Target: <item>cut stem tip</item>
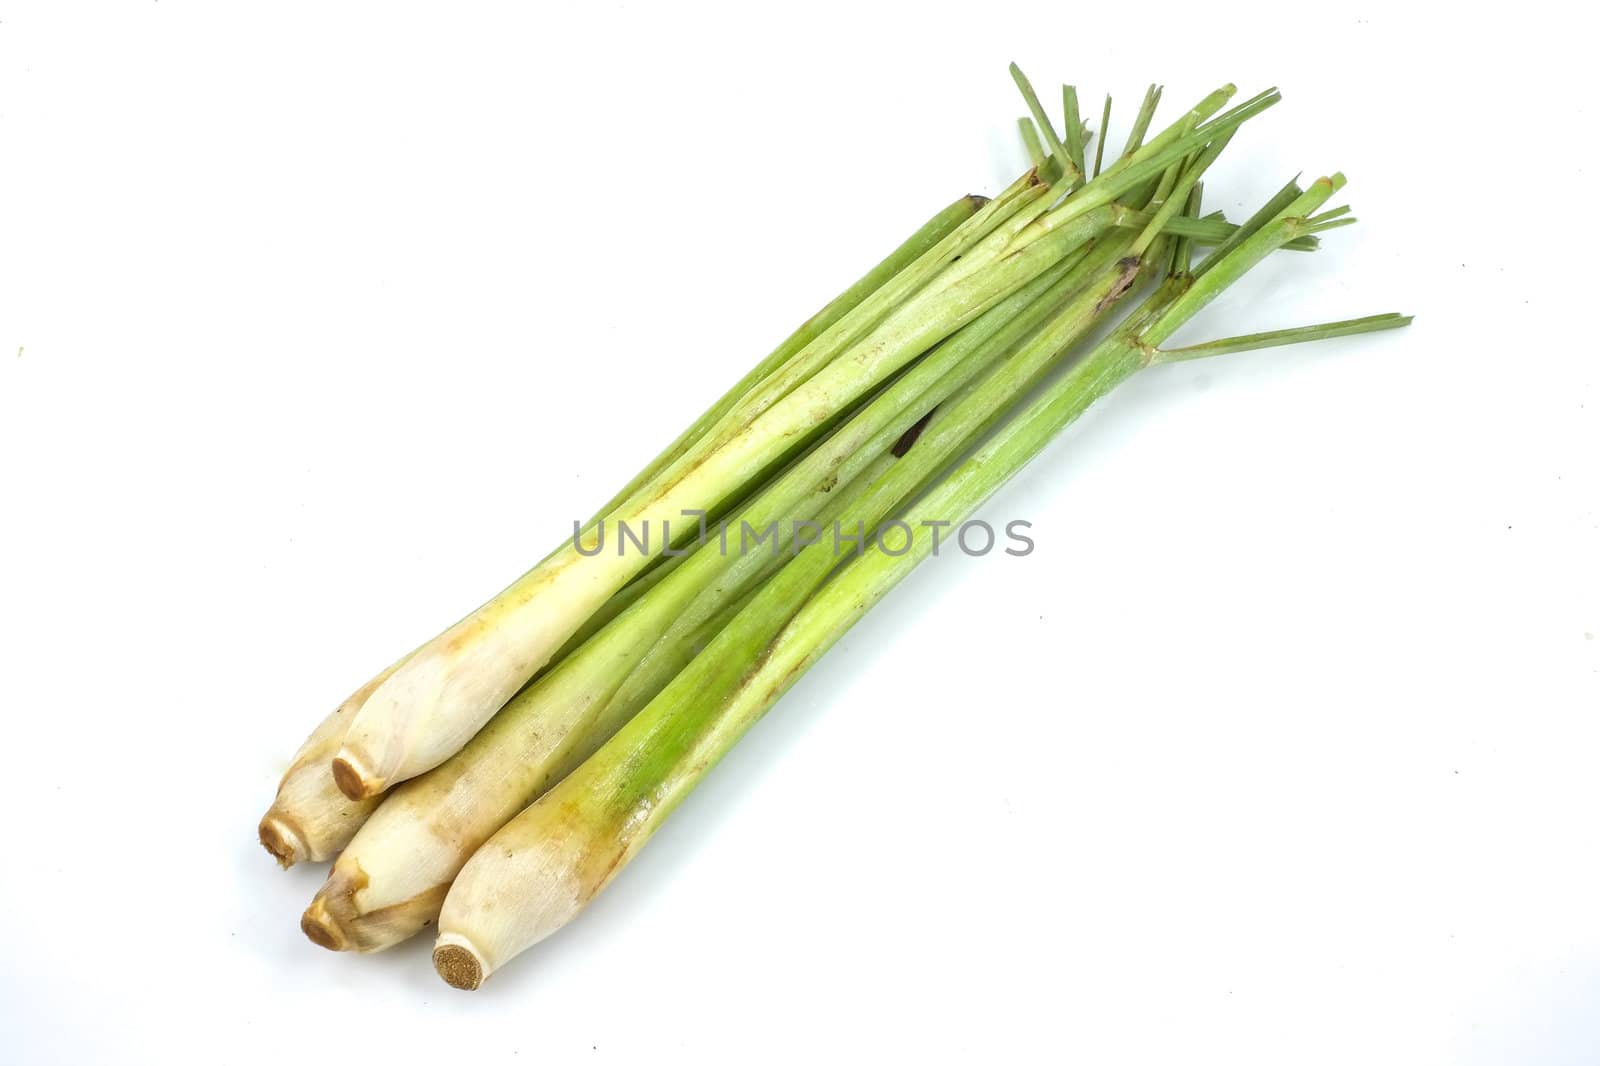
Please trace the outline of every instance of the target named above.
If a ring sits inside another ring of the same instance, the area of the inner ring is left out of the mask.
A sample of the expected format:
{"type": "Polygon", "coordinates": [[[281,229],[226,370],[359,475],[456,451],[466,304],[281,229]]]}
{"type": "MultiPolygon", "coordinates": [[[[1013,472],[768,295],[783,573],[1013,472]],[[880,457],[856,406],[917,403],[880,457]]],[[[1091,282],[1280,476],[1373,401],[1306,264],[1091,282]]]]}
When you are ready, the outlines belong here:
{"type": "Polygon", "coordinates": [[[342,932],[327,911],[320,897],[313,901],[303,914],[300,923],[302,931],[308,939],[319,946],[332,951],[343,951],[349,947],[342,932]]]}
{"type": "Polygon", "coordinates": [[[263,817],[258,829],[259,840],[265,849],[274,856],[281,868],[287,869],[308,856],[309,851],[306,841],[297,828],[280,816],[270,813],[263,817]]]}
{"type": "Polygon", "coordinates": [[[452,987],[463,990],[477,990],[487,976],[485,964],[472,946],[463,940],[450,934],[444,934],[435,948],[432,957],[435,968],[441,978],[452,987]]]}
{"type": "Polygon", "coordinates": [[[350,799],[358,801],[368,799],[381,793],[386,785],[382,779],[377,778],[354,757],[346,752],[342,752],[332,760],[331,769],[332,775],[339,790],[350,799]]]}

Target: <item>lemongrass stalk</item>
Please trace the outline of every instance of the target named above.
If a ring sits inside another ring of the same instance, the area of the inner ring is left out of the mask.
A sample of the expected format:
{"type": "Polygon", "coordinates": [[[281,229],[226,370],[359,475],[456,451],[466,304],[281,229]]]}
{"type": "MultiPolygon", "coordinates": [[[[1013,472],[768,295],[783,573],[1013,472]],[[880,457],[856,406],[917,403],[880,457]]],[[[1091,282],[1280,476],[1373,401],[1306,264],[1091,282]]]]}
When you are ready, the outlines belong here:
{"type": "MultiPolygon", "coordinates": [[[[376,690],[356,716],[332,766],[341,790],[354,797],[366,797],[435,766],[459,749],[604,601],[627,583],[649,560],[637,556],[594,554],[581,542],[564,546],[471,615],[427,644],[376,690]]],[[[860,397],[921,353],[967,324],[1099,233],[1110,223],[1108,212],[1091,212],[1042,229],[1034,218],[1027,225],[1036,231],[1027,243],[973,272],[961,261],[952,266],[960,280],[919,291],[890,312],[876,327],[716,448],[666,479],[660,487],[640,491],[641,503],[611,518],[653,527],[715,506],[827,417],[860,397]]],[[[989,232],[1016,242],[1004,217],[970,245],[973,259],[987,256],[989,232]]],[[[972,216],[980,220],[999,198],[972,216]]]]}
{"type": "Polygon", "coordinates": [[[1149,193],[1140,191],[1189,154],[1234,129],[1269,106],[1270,102],[1253,101],[1249,108],[1236,108],[1202,125],[1204,119],[1215,114],[1235,93],[1234,85],[1226,85],[1211,93],[1187,112],[1175,123],[1134,153],[1119,160],[1101,175],[1075,191],[1023,229],[1013,241],[1013,248],[1022,247],[1040,236],[1111,206],[1118,210],[1125,209],[1116,202],[1125,196],[1139,202],[1149,193]]]}
{"type": "MultiPolygon", "coordinates": [[[[296,752],[281,778],[274,800],[258,824],[258,839],[284,870],[302,862],[324,862],[332,859],[345,849],[383,801],[381,796],[353,799],[340,790],[329,765],[341,747],[355,713],[378,686],[396,670],[398,661],[367,682],[318,724],[296,752]]],[[[630,594],[620,593],[590,619],[599,629],[657,580],[647,575],[630,594]]],[[[591,633],[586,626],[551,661],[558,662],[591,633]]]]}
{"type": "MultiPolygon", "coordinates": [[[[378,951],[414,934],[436,915],[443,891],[473,849],[645,705],[725,621],[730,599],[743,596],[782,563],[777,539],[771,553],[719,552],[708,545],[696,551],[561,665],[517,695],[464,749],[434,770],[400,786],[348,846],[302,919],[302,928],[314,942],[336,950],[378,951]]],[[[757,528],[792,512],[825,529],[852,504],[855,485],[876,485],[891,451],[930,407],[944,402],[1012,348],[1091,278],[1106,256],[1077,268],[1067,261],[1046,272],[958,334],[883,391],[845,426],[773,482],[738,519],[757,528]]]]}
{"type": "Polygon", "coordinates": [[[1030,117],[1022,117],[1017,120],[1018,129],[1026,151],[1032,165],[1036,168],[1042,166],[1047,158],[1045,154],[1038,135],[1037,128],[1030,117]]]}
{"type": "MultiPolygon", "coordinates": [[[[379,951],[411,937],[434,919],[453,875],[483,840],[611,735],[654,691],[638,693],[632,704],[613,695],[636,663],[670,625],[677,631],[681,605],[718,572],[716,548],[707,543],[683,560],[709,565],[674,570],[567,657],[517,694],[462,750],[436,768],[396,787],[350,841],[304,914],[300,926],[311,941],[332,950],[379,951]]],[[[743,602],[749,586],[764,576],[759,570],[741,581],[731,577],[709,590],[718,605],[682,636],[689,658],[743,602]]],[[[814,487],[795,514],[822,519],[849,497],[850,485],[814,487]]],[[[859,449],[843,471],[876,471],[875,461],[859,449]]],[[[805,471],[790,471],[788,481],[806,481],[805,471]]],[[[782,489],[783,478],[768,493],[782,489]]]]}
{"type": "Polygon", "coordinates": [[[568,752],[589,749],[582,742],[586,728],[601,742],[620,724],[595,721],[608,687],[616,683],[610,653],[628,650],[629,629],[613,625],[595,636],[570,657],[523,690],[459,752],[436,769],[403,783],[390,792],[340,853],[325,881],[301,917],[301,929],[311,941],[330,950],[379,951],[409,938],[437,917],[446,889],[473,849],[529,800],[542,793],[575,760],[568,752]]]}
{"type": "Polygon", "coordinates": [[[559,660],[579,647],[613,620],[635,602],[668,577],[689,555],[662,557],[656,565],[637,576],[586,620],[553,657],[553,661],[559,660]]]}
{"type": "Polygon", "coordinates": [[[1352,336],[1409,326],[1413,320],[1411,316],[1389,313],[1360,318],[1237,336],[1176,348],[1160,348],[1153,357],[1153,364],[1169,363],[1319,340],[1352,336]]]}
{"type": "Polygon", "coordinates": [[[1183,219],[1179,212],[1187,204],[1190,191],[1197,184],[1200,177],[1226,148],[1233,135],[1234,130],[1229,130],[1207,145],[1182,167],[1175,165],[1159,180],[1155,197],[1147,207],[1147,220],[1134,242],[1131,253],[1142,256],[1164,234],[1175,234],[1174,226],[1183,219]],[[1148,211],[1150,206],[1155,206],[1154,212],[1148,211]]]}
{"type": "MultiPolygon", "coordinates": [[[[557,662],[607,625],[632,603],[661,581],[698,548],[704,539],[696,537],[697,527],[713,525],[750,506],[752,501],[770,492],[798,461],[792,457],[782,457],[753,478],[742,494],[711,509],[699,522],[674,525],[670,539],[671,551],[664,550],[598,610],[588,618],[557,652],[551,662],[557,662]]],[[[870,400],[871,396],[861,398],[856,404],[842,408],[824,426],[819,436],[826,438],[860,411],[861,407],[870,400]]]]}
{"type": "Polygon", "coordinates": [[[1053,180],[1063,180],[1070,184],[1080,176],[1071,172],[1072,162],[1064,144],[1057,134],[1031,84],[1017,64],[1013,62],[1008,69],[1048,147],[1048,172],[1042,169],[1041,174],[1047,174],[1053,180]]]}
{"type": "Polygon", "coordinates": [[[361,687],[318,724],[298,750],[280,780],[274,801],[257,827],[260,842],[285,870],[302,861],[325,862],[343,849],[379,803],[378,799],[353,800],[338,789],[328,766],[342,742],[354,713],[380,684],[400,665],[397,661],[361,687]]]}
{"type": "Polygon", "coordinates": [[[1220,115],[1215,114],[1235,93],[1235,86],[1226,85],[1210,94],[1171,125],[1131,154],[1121,158],[1100,176],[1073,193],[1038,222],[1039,227],[1048,229],[1107,205],[1161,175],[1172,164],[1259,114],[1279,100],[1275,91],[1261,94],[1251,100],[1220,115]]]}
{"type": "Polygon", "coordinates": [[[1224,290],[1269,255],[1306,231],[1307,217],[1346,183],[1343,174],[1336,174],[1321,178],[1223,256],[1210,258],[1201,265],[1207,268],[1203,274],[1197,271],[1186,288],[1145,327],[1140,336],[1141,343],[1152,349],[1157,347],[1224,290]]]}
{"type": "Polygon", "coordinates": [[[1063,101],[1065,137],[1064,148],[1076,174],[1070,187],[1075,187],[1084,181],[1086,172],[1084,153],[1084,126],[1079,108],[1076,87],[1071,85],[1063,85],[1063,101]]]}
{"type": "MultiPolygon", "coordinates": [[[[959,523],[1098,399],[1158,357],[1151,340],[1156,332],[1204,305],[1204,299],[1187,301],[1181,286],[1164,286],[1131,321],[1142,325],[1117,331],[1091,351],[911,509],[907,550],[891,552],[881,541],[847,565],[766,644],[753,652],[738,641],[747,614],[760,614],[759,595],[688,670],[585,763],[488,841],[466,864],[446,899],[433,961],[442,978],[456,987],[472,989],[521,951],[568,923],[609,883],[715,763],[834,642],[933,549],[932,523],[959,523]],[[730,670],[719,659],[724,650],[740,656],[744,665],[730,670]]],[[[1263,229],[1262,245],[1287,238],[1291,225],[1263,229]]],[[[1258,260],[1241,247],[1233,279],[1258,260]]]]}
{"type": "MultiPolygon", "coordinates": [[[[1177,275],[1188,275],[1191,269],[1194,243],[1192,238],[1176,234],[1172,244],[1172,258],[1168,274],[1177,275]]],[[[1190,219],[1199,218],[1203,202],[1203,182],[1197,182],[1190,191],[1187,204],[1184,208],[1183,217],[1190,219]]]]}
{"type": "Polygon", "coordinates": [[[1154,182],[1152,192],[1147,201],[1147,209],[1158,209],[1166,202],[1177,179],[1193,155],[1189,155],[1169,166],[1154,182]]]}
{"type": "MultiPolygon", "coordinates": [[[[994,415],[1034,384],[1056,354],[1110,309],[1136,272],[1138,261],[1118,262],[1129,237],[1102,250],[1091,266],[1101,279],[1069,302],[1056,317],[980,380],[967,384],[960,398],[938,413],[903,461],[896,464],[840,516],[844,525],[865,530],[873,527],[980,433],[994,415]]],[[[697,690],[714,690],[730,681],[729,670],[740,671],[764,642],[788,620],[837,562],[832,545],[812,545],[762,587],[735,620],[714,638],[710,647],[640,713],[649,714],[663,702],[672,703],[697,690]]],[[[538,802],[529,811],[542,808],[538,802]]]]}
{"type": "Polygon", "coordinates": [[[1147,89],[1123,152],[1123,158],[1130,156],[1143,146],[1145,136],[1161,99],[1163,88],[1152,83],[1147,89]]]}
{"type": "MultiPolygon", "coordinates": [[[[1109,255],[1088,251],[1063,261],[999,304],[939,348],[888,389],[835,436],[820,446],[785,478],[796,486],[816,486],[824,493],[841,480],[857,481],[860,458],[895,446],[923,421],[922,412],[960,398],[985,371],[1054,314],[1062,305],[1096,277],[1109,255]]],[[[775,540],[771,557],[736,550],[730,554],[696,556],[684,577],[702,588],[641,660],[614,698],[637,710],[676,673],[687,659],[684,632],[698,632],[710,614],[720,610],[728,587],[746,588],[772,570],[766,559],[777,555],[782,545],[775,540]]],[[[737,528],[762,528],[790,505],[779,484],[737,519],[737,528]]],[[[835,514],[831,510],[817,519],[824,524],[835,514]]]]}
{"type": "MultiPolygon", "coordinates": [[[[1107,228],[1115,196],[1134,189],[1196,150],[1225,135],[1277,99],[1271,92],[1206,122],[1233,95],[1231,85],[1211,94],[1170,128],[1053,209],[1029,179],[990,203],[918,263],[932,263],[933,276],[856,342],[812,369],[804,351],[763,387],[753,408],[741,402],[736,413],[754,409],[761,413],[706,451],[696,445],[652,486],[647,486],[613,519],[658,527],[687,511],[706,511],[822,421],[1107,228]]],[[[437,765],[460,748],[588,616],[645,565],[639,558],[591,556],[582,542],[561,549],[473,614],[431,642],[374,693],[357,715],[333,765],[336,780],[347,795],[364,798],[437,765]]],[[[841,327],[900,283],[910,268],[835,325],[841,327]]]]}
{"type": "Polygon", "coordinates": [[[1234,229],[1223,242],[1215,246],[1207,257],[1192,271],[1197,277],[1209,270],[1208,264],[1222,261],[1235,248],[1281,212],[1305,192],[1298,183],[1298,175],[1283,186],[1260,208],[1234,229]]]}
{"type": "MultiPolygon", "coordinates": [[[[666,469],[749,392],[909,267],[923,260],[929,251],[947,246],[946,238],[989,203],[988,197],[969,193],[942,209],[876,266],[799,327],[630,481],[586,525],[591,525],[666,469]]],[[[340,743],[325,751],[335,736],[341,743],[357,705],[348,700],[309,737],[280,787],[281,799],[262,821],[263,841],[286,866],[313,852],[324,857],[339,849],[372,806],[364,796],[360,808],[335,801],[333,795],[343,795],[336,786],[329,794],[324,776],[311,768],[316,761],[327,762],[337,754],[340,743]],[[339,832],[297,848],[295,834],[302,823],[329,827],[341,823],[339,832]]],[[[562,649],[576,645],[610,619],[604,613],[593,615],[562,649]]],[[[394,671],[392,666],[360,691],[368,695],[394,671]]],[[[613,612],[642,589],[635,589],[632,594],[618,593],[613,612]]]]}
{"type": "MultiPolygon", "coordinates": [[[[302,928],[315,943],[337,950],[379,951],[412,935],[434,918],[448,882],[480,842],[600,745],[661,687],[749,595],[743,592],[782,563],[776,545],[772,554],[737,555],[721,576],[715,574],[717,554],[704,548],[557,669],[518,695],[461,752],[436,769],[398,787],[347,848],[302,919],[302,928]],[[707,612],[684,611],[661,638],[651,641],[680,602],[669,598],[675,587],[713,580],[696,601],[713,605],[707,612]],[[642,645],[650,644],[650,656],[614,695],[606,695],[642,645]]],[[[784,482],[814,486],[811,503],[827,501],[814,520],[824,527],[851,504],[853,485],[875,484],[892,458],[884,453],[862,466],[863,457],[891,447],[909,428],[904,413],[887,422],[882,415],[907,411],[907,395],[936,404],[981,367],[1002,355],[1052,308],[1071,279],[1046,276],[961,334],[878,399],[851,424],[856,430],[820,447],[763,495],[768,507],[751,509],[760,517],[772,513],[784,482]],[[915,375],[938,381],[921,391],[915,375]],[[863,445],[858,442],[874,426],[882,427],[863,445]]]]}
{"type": "Polygon", "coordinates": [[[1108,93],[1104,102],[1100,127],[1096,140],[1096,148],[1093,169],[1093,177],[1099,177],[1102,171],[1105,145],[1109,135],[1109,126],[1112,109],[1112,96],[1108,93]]]}
{"type": "MultiPolygon", "coordinates": [[[[598,630],[616,614],[609,609],[636,586],[645,585],[661,570],[670,569],[703,542],[700,531],[744,510],[770,490],[772,485],[789,472],[817,442],[829,438],[886,388],[885,384],[841,406],[805,440],[796,442],[740,487],[738,492],[706,510],[705,515],[693,514],[694,521],[672,523],[670,529],[663,527],[664,538],[652,550],[657,552],[624,587],[578,630],[578,634],[586,636],[598,630]]],[[[598,532],[599,524],[593,523],[582,532],[585,537],[598,532]]],[[[564,651],[581,642],[576,635],[564,645],[564,651]]]]}
{"type": "MultiPolygon", "coordinates": [[[[1174,236],[1186,238],[1198,245],[1222,248],[1239,229],[1241,225],[1228,222],[1224,219],[1208,219],[1181,215],[1173,218],[1165,225],[1164,231],[1174,236]]],[[[1151,216],[1146,212],[1112,205],[1116,212],[1113,224],[1119,227],[1143,229],[1151,216]]],[[[1313,251],[1320,245],[1315,237],[1307,233],[1284,245],[1286,250],[1313,251]]]]}
{"type": "Polygon", "coordinates": [[[1307,218],[1308,227],[1316,228],[1337,218],[1347,216],[1351,210],[1350,205],[1342,205],[1328,211],[1307,218]]]}
{"type": "MultiPolygon", "coordinates": [[[[327,862],[344,849],[380,804],[381,796],[353,799],[339,789],[329,765],[341,746],[357,708],[401,665],[398,661],[367,682],[318,724],[296,752],[281,778],[273,803],[258,824],[258,839],[284,870],[302,861],[327,862]]],[[[680,556],[638,578],[601,607],[551,660],[559,662],[672,571],[680,556]]]]}
{"type": "MultiPolygon", "coordinates": [[[[1103,287],[1094,292],[1094,306],[1078,308],[1078,317],[1059,321],[1057,334],[1043,332],[1034,338],[1035,351],[1049,352],[1068,348],[1093,320],[1101,316],[1135,286],[1137,279],[1158,276],[1169,254],[1158,240],[1171,239],[1164,226],[1175,217],[1177,202],[1185,198],[1226,145],[1226,135],[1184,167],[1173,164],[1160,183],[1173,199],[1152,213],[1140,212],[1147,222],[1137,237],[1108,240],[1096,256],[1091,256],[1085,268],[1104,272],[1103,287]]],[[[1019,377],[1008,389],[1012,397],[1032,390],[1049,367],[1049,362],[1035,362],[1029,367],[1026,359],[1018,358],[1012,368],[1019,377]]],[[[983,437],[1011,412],[1007,403],[990,403],[987,415],[981,414],[967,424],[969,440],[983,437]]],[[[995,387],[993,382],[975,382],[946,405],[959,413],[959,402],[979,402],[970,396],[980,387],[995,387]]],[[[918,496],[937,481],[943,472],[932,468],[914,492],[906,493],[907,498],[918,496]]]]}
{"type": "MultiPolygon", "coordinates": [[[[761,588],[761,582],[782,566],[785,560],[803,547],[793,527],[781,537],[781,545],[769,553],[733,554],[734,564],[723,571],[716,586],[704,588],[652,643],[596,715],[599,726],[580,730],[567,747],[564,762],[550,777],[558,781],[596,750],[622,725],[642,708],[742,610],[761,588]]],[[[898,434],[891,430],[877,436],[839,470],[839,480],[826,488],[819,487],[809,524],[825,530],[869,487],[876,484],[908,450],[894,441],[913,432],[918,423],[898,434]]],[[[500,825],[537,797],[529,796],[498,820],[500,825]]],[[[994,341],[992,347],[1003,347],[1003,341],[994,341]]]]}
{"type": "MultiPolygon", "coordinates": [[[[983,381],[998,358],[1017,359],[1014,349],[1039,327],[1060,314],[1063,306],[1096,279],[1118,252],[1119,246],[1095,252],[1092,248],[1073,269],[1048,272],[952,339],[918,371],[939,375],[937,384],[920,393],[914,403],[886,398],[912,414],[958,403],[983,381]]],[[[748,587],[750,579],[739,576],[760,560],[748,555],[737,555],[725,574],[695,599],[641,660],[615,696],[636,711],[678,673],[688,661],[683,632],[699,630],[708,614],[720,608],[716,588],[731,580],[748,587]]],[[[870,452],[890,445],[904,454],[926,429],[928,418],[903,418],[881,430],[865,448],[870,452]]],[[[823,521],[817,537],[854,536],[857,526],[870,526],[877,516],[858,507],[831,514],[827,520],[839,522],[838,530],[823,521]]],[[[900,493],[903,498],[913,493],[902,480],[900,493]]]]}
{"type": "Polygon", "coordinates": [[[1051,187],[1030,170],[841,317],[745,394],[652,482],[641,486],[612,511],[624,510],[654,485],[693,466],[696,459],[714,450],[836,358],[866,337],[892,310],[937,279],[950,264],[962,258],[997,229],[1017,226],[1013,219],[1020,212],[1028,219],[1042,209],[1041,199],[1047,201],[1051,187]]]}
{"type": "Polygon", "coordinates": [[[738,402],[750,389],[768,377],[850,311],[943,240],[989,201],[987,197],[971,194],[958,199],[936,214],[872,269],[806,321],[707,410],[695,422],[661,452],[591,518],[591,523],[613,510],[672,463],[738,402]]]}
{"type": "MultiPolygon", "coordinates": [[[[614,692],[641,647],[651,646],[650,630],[663,624],[660,610],[650,614],[643,604],[518,695],[458,753],[438,767],[393,789],[344,849],[301,918],[301,930],[320,947],[369,953],[387,949],[419,933],[437,918],[448,887],[473,852],[499,828],[598,749],[654,692],[635,684],[627,695],[614,692]]],[[[746,604],[752,592],[731,590],[692,631],[677,624],[684,661],[691,659],[746,604]]],[[[866,464],[860,477],[868,483],[895,460],[887,451],[866,464]]],[[[843,507],[850,487],[841,485],[830,498],[830,508],[843,507]]]]}

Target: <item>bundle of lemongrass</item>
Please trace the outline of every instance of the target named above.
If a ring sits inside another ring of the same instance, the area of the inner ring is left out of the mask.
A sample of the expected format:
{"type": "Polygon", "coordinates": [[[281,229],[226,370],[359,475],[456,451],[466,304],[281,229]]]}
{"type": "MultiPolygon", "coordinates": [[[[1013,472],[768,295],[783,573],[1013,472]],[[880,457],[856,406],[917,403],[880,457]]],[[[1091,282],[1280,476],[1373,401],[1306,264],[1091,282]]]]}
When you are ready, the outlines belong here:
{"type": "Polygon", "coordinates": [[[1202,210],[1202,177],[1242,124],[1279,100],[1270,90],[1226,111],[1231,85],[1211,94],[1161,132],[1147,137],[1161,92],[1147,92],[1124,150],[1104,166],[1108,96],[1089,167],[1090,134],[1068,85],[1060,133],[1017,68],[1011,69],[1032,116],[1019,121],[1034,167],[992,200],[968,195],[951,204],[758,364],[573,536],[500,594],[365,684],[314,730],[285,774],[259,836],[282,864],[338,858],[301,921],[310,939],[331,949],[382,950],[439,921],[435,966],[449,984],[474,989],[492,972],[575,917],[622,868],[718,759],[860,616],[935,548],[939,531],[959,523],[1095,400],[1141,369],[1160,363],[1404,326],[1409,318],[1383,315],[1166,349],[1160,346],[1219,293],[1277,249],[1314,249],[1317,233],[1353,222],[1344,208],[1321,211],[1343,177],[1288,185],[1242,224],[1202,210]],[[1139,293],[1143,298],[1110,333],[1098,329],[1139,293]],[[1105,338],[1076,352],[1091,330],[1105,338]]]}

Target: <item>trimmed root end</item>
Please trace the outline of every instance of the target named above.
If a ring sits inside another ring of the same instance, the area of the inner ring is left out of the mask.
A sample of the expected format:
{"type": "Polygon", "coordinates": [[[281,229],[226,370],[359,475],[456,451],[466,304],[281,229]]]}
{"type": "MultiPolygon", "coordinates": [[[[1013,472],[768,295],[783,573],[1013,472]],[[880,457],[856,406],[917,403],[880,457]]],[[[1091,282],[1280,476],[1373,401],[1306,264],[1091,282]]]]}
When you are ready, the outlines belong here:
{"type": "Polygon", "coordinates": [[[332,775],[337,786],[344,795],[353,800],[360,801],[370,798],[383,791],[384,784],[383,780],[376,780],[361,765],[359,761],[347,753],[342,752],[331,761],[332,775]]]}
{"type": "Polygon", "coordinates": [[[274,856],[281,868],[287,869],[308,856],[308,848],[304,838],[297,828],[281,816],[270,811],[263,818],[258,829],[258,836],[265,849],[274,856]]]}
{"type": "Polygon", "coordinates": [[[469,946],[458,943],[441,943],[435,947],[432,957],[436,971],[445,982],[456,989],[475,990],[481,986],[485,978],[485,969],[481,959],[469,946]]]}
{"type": "Polygon", "coordinates": [[[347,950],[349,946],[341,930],[329,914],[321,899],[317,897],[302,915],[300,925],[303,932],[311,941],[321,947],[334,951],[347,950]]]}
{"type": "Polygon", "coordinates": [[[302,928],[312,941],[335,950],[370,953],[388,949],[418,933],[438,919],[449,883],[432,886],[405,900],[372,909],[364,909],[356,902],[356,895],[369,885],[367,876],[347,853],[335,866],[326,882],[313,899],[302,920],[302,928]]]}

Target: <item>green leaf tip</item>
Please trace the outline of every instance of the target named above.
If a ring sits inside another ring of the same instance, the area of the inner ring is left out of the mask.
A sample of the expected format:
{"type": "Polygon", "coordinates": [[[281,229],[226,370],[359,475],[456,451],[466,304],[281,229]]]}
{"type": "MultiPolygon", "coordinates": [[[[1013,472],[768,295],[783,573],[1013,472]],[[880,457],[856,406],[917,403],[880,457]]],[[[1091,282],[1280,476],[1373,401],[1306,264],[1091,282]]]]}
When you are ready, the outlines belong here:
{"type": "Polygon", "coordinates": [[[1178,348],[1158,350],[1152,356],[1151,365],[1191,360],[1220,355],[1357,335],[1406,327],[1412,323],[1414,316],[1390,313],[1226,338],[1178,348]]]}

